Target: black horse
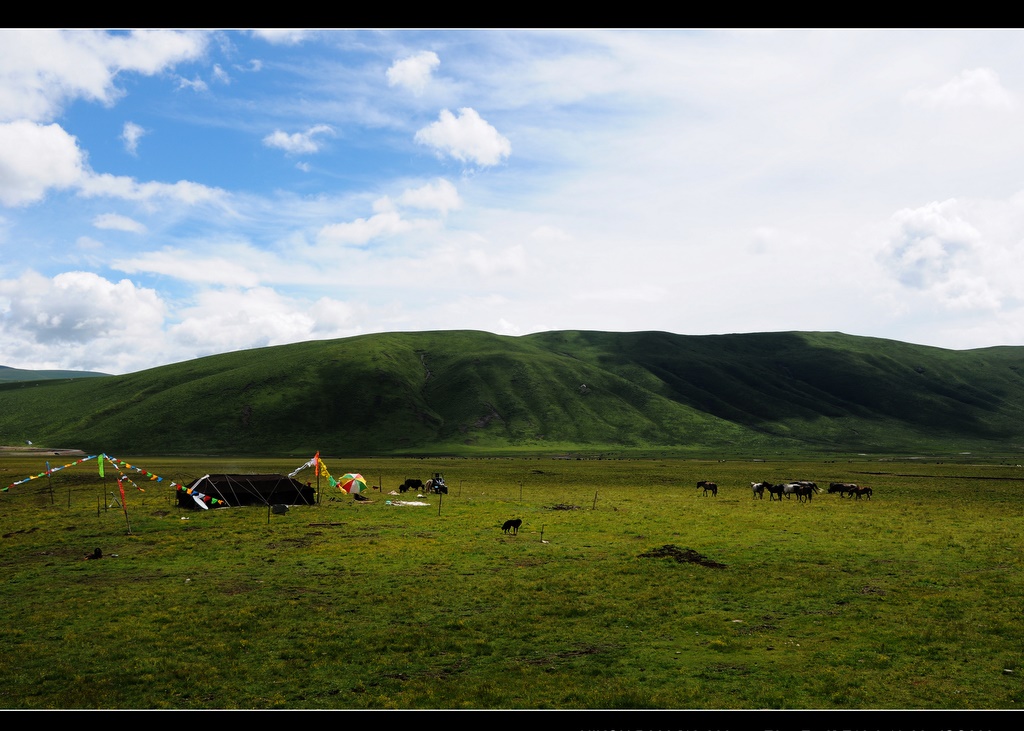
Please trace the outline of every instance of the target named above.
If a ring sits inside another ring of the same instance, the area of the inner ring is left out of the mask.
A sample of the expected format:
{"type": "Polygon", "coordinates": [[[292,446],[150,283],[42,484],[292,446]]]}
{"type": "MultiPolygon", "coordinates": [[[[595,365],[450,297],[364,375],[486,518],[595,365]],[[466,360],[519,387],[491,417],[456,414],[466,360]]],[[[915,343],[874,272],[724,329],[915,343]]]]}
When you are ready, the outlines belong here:
{"type": "Polygon", "coordinates": [[[855,483],[838,483],[834,482],[829,485],[828,492],[831,493],[839,493],[841,497],[846,495],[848,493],[852,494],[853,491],[858,489],[858,485],[855,483]]]}

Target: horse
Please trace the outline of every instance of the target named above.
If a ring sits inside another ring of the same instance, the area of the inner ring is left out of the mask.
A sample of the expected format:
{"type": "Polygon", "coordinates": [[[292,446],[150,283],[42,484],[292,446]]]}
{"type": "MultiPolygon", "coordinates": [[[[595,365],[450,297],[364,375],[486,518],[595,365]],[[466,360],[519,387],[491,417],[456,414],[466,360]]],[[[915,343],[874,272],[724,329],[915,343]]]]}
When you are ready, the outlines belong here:
{"type": "Polygon", "coordinates": [[[797,483],[790,482],[792,483],[785,483],[780,486],[782,490],[781,494],[785,495],[788,500],[792,495],[797,494],[801,486],[797,483]]]}
{"type": "Polygon", "coordinates": [[[802,502],[805,498],[809,501],[815,492],[821,493],[821,489],[814,482],[808,481],[794,481],[783,485],[783,492],[788,498],[794,494],[798,497],[798,501],[802,502]]]}
{"type": "Polygon", "coordinates": [[[858,485],[854,483],[843,483],[831,482],[828,491],[830,493],[838,493],[842,496],[853,490],[858,489],[858,485]]]}
{"type": "Polygon", "coordinates": [[[752,490],[752,499],[763,499],[764,492],[766,487],[767,483],[763,482],[756,482],[758,483],[751,482],[752,490]]]}
{"type": "Polygon", "coordinates": [[[707,496],[709,492],[714,496],[717,496],[718,487],[716,483],[705,480],[697,481],[697,489],[703,489],[703,495],[707,496]]]}
{"type": "Polygon", "coordinates": [[[423,483],[423,487],[426,492],[437,494],[439,493],[448,494],[448,489],[442,479],[438,478],[432,478],[423,483]]]}
{"type": "Polygon", "coordinates": [[[870,499],[873,492],[872,488],[867,486],[862,487],[858,486],[850,491],[850,495],[855,498],[859,500],[862,495],[870,499]]]}
{"type": "Polygon", "coordinates": [[[522,523],[522,519],[513,519],[505,521],[503,525],[503,533],[508,534],[511,532],[514,536],[518,534],[518,530],[522,523]]]}
{"type": "Polygon", "coordinates": [[[777,495],[780,502],[783,494],[784,485],[774,485],[770,483],[764,483],[765,488],[769,491],[770,501],[774,500],[777,495]]]}
{"type": "Polygon", "coordinates": [[[798,500],[802,502],[805,498],[809,502],[812,498],[816,488],[816,485],[810,484],[798,484],[797,494],[798,500]]]}

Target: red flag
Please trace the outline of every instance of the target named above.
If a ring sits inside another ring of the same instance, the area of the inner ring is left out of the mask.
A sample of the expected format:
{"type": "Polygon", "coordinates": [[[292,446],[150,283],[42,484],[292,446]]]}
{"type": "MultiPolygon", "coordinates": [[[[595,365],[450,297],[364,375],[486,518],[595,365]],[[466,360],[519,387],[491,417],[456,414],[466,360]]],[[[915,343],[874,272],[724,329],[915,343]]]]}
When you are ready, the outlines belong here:
{"type": "Polygon", "coordinates": [[[314,457],[315,476],[320,477],[320,456],[318,450],[314,457]]]}

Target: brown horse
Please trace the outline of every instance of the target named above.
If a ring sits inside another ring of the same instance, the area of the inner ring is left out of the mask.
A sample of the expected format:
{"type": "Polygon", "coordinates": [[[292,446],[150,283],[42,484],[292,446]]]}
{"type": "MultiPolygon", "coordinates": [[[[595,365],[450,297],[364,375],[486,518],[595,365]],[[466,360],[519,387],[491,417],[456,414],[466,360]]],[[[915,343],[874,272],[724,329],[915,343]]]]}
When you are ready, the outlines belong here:
{"type": "Polygon", "coordinates": [[[707,496],[709,492],[714,496],[717,496],[718,487],[716,483],[705,480],[697,481],[697,489],[703,489],[703,495],[707,496]]]}

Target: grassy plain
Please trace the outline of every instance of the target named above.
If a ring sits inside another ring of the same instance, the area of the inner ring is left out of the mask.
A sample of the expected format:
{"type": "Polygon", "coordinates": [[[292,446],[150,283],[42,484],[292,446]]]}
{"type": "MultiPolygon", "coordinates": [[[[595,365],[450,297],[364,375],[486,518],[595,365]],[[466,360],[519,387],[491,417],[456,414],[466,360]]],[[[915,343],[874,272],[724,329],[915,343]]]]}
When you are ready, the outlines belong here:
{"type": "MultiPolygon", "coordinates": [[[[214,472],[290,472],[304,460],[192,459],[131,456],[130,462],[165,478],[162,484],[135,479],[145,492],[129,487],[126,515],[111,504],[112,468],[101,482],[93,460],[0,493],[0,591],[5,620],[0,626],[0,707],[10,709],[124,709],[1013,709],[1024,704],[1024,584],[1020,547],[1024,469],[1012,464],[870,459],[759,462],[646,459],[324,459],[334,475],[355,470],[385,489],[363,505],[324,484],[320,505],[273,516],[265,507],[188,512],[177,508],[167,482],[214,472]],[[855,481],[874,487],[872,500],[818,494],[811,502],[752,500],[750,481],[855,481]],[[394,506],[385,502],[416,497],[387,495],[406,477],[425,478],[442,471],[452,492],[422,499],[429,506],[394,506]],[[694,551],[724,567],[641,556],[669,545],[694,551]],[[694,487],[699,478],[718,481],[719,497],[705,497],[694,487]],[[501,523],[516,516],[525,520],[518,536],[503,535],[501,523]],[[104,559],[83,560],[97,546],[104,559]]],[[[43,469],[39,458],[0,458],[0,483],[6,485],[43,469]]]]}

